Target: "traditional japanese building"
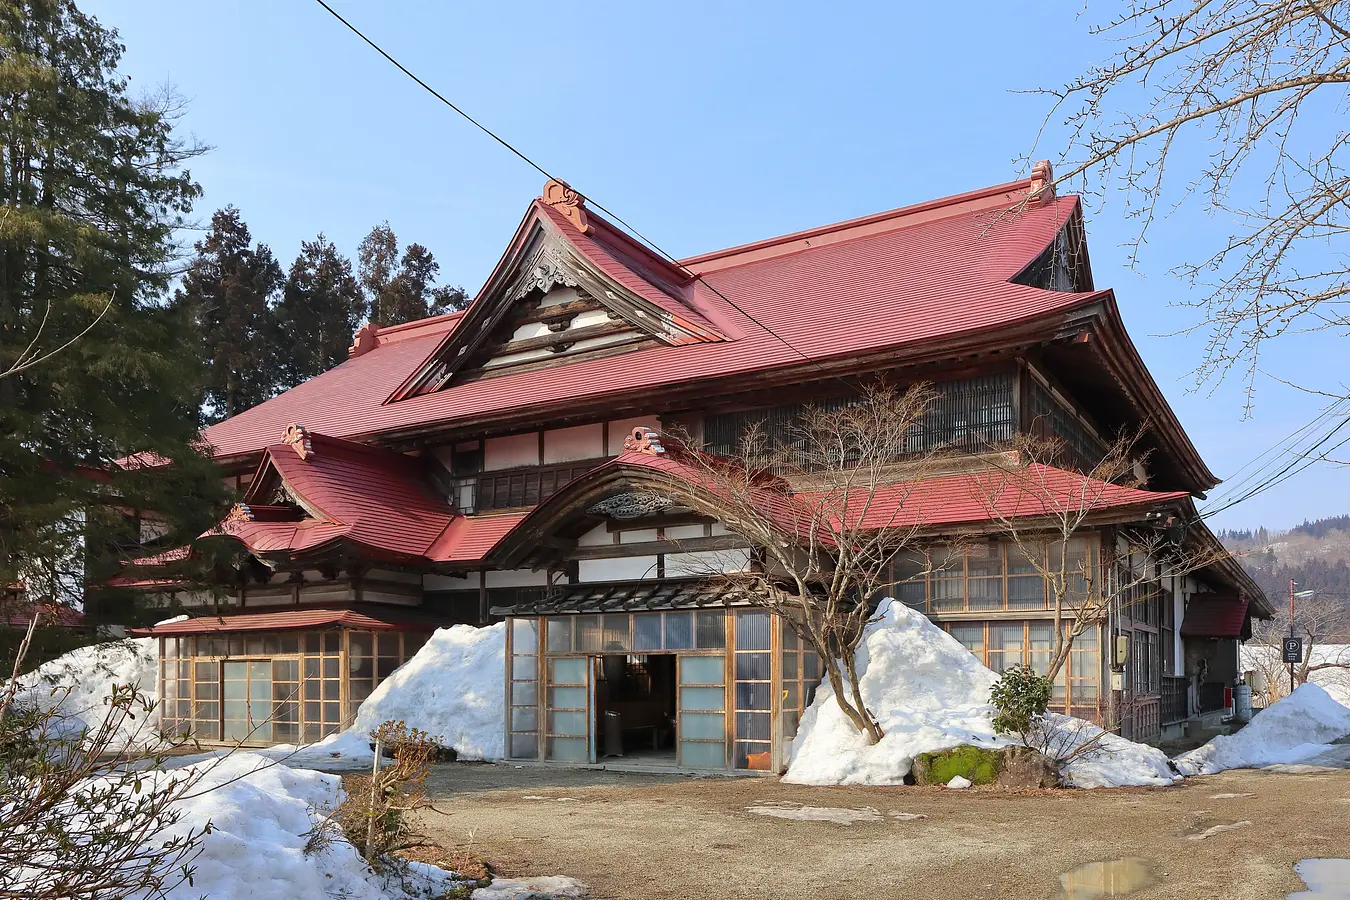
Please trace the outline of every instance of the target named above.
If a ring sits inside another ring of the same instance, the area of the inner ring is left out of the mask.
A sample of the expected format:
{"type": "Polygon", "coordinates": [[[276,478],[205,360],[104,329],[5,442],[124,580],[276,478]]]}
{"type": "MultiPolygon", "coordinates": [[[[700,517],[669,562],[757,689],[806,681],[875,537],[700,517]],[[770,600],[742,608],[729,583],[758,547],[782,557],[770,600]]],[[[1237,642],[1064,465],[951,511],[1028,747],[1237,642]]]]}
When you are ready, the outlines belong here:
{"type": "MultiPolygon", "coordinates": [[[[586,764],[614,749],[695,769],[780,768],[821,668],[787,624],[709,588],[706,571],[759,565],[759,550],[713,517],[654,500],[646,488],[681,464],[660,442],[675,424],[715,454],[732,455],[745,428],[793,421],[805,403],[838,399],[848,379],[883,376],[895,383],[931,383],[935,394],[914,447],[942,448],[948,464],[907,496],[928,538],[970,534],[955,564],[917,578],[897,570],[897,596],[925,612],[996,671],[1019,662],[1044,667],[1055,632],[1045,581],[972,494],[972,481],[1018,432],[1055,436],[1079,459],[1092,461],[1120,430],[1141,430],[1145,488],[1098,484],[1073,551],[1094,568],[1115,565],[1116,527],[1179,522],[1187,542],[1214,544],[1192,503],[1217,484],[1127,337],[1113,292],[1094,286],[1078,198],[1055,195],[1044,163],[1031,178],[670,263],[596,213],[570,188],[552,181],[529,207],[492,274],[467,311],[388,328],[362,327],[343,365],[206,431],[220,466],[244,498],[211,539],[237,547],[228,603],[193,608],[191,592],[177,594],[194,617],[160,627],[166,722],[209,740],[312,741],[349,723],[358,704],[441,624],[508,620],[506,746],[514,759],[586,764]]],[[[1126,734],[1147,740],[1221,698],[1237,674],[1236,643],[1269,608],[1258,587],[1230,559],[1178,577],[1162,568],[1079,641],[1057,684],[1056,708],[1097,718],[1114,690],[1126,734]]],[[[1048,467],[1045,483],[1081,491],[1082,476],[1048,467]]],[[[165,598],[174,586],[150,583],[165,598]]]]}

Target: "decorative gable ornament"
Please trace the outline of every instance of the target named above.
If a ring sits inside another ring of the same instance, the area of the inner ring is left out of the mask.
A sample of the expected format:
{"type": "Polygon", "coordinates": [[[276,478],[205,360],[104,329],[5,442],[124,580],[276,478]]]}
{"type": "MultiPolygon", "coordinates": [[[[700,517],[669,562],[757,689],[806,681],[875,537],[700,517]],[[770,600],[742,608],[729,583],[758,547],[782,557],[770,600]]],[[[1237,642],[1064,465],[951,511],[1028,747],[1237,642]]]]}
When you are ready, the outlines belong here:
{"type": "Polygon", "coordinates": [[[575,288],[580,287],[579,283],[560,262],[552,248],[546,248],[537,255],[529,275],[521,281],[512,293],[511,300],[519,300],[536,289],[545,295],[554,288],[559,286],[575,288]]]}
{"type": "Polygon", "coordinates": [[[1034,205],[1052,200],[1056,197],[1052,164],[1047,160],[1042,160],[1035,163],[1032,169],[1028,197],[1028,203],[1034,205]]]}
{"type": "Polygon", "coordinates": [[[236,503],[222,521],[226,524],[236,522],[248,522],[253,521],[254,517],[250,508],[246,503],[236,503]]]}
{"type": "Polygon", "coordinates": [[[623,520],[639,519],[655,514],[674,505],[674,500],[661,494],[651,491],[629,491],[611,496],[594,504],[587,509],[588,514],[623,520]]]}
{"type": "Polygon", "coordinates": [[[640,426],[633,429],[632,433],[626,437],[623,445],[626,452],[638,452],[650,455],[659,455],[664,454],[665,450],[661,443],[658,433],[649,428],[640,426]]]}
{"type": "Polygon", "coordinates": [[[290,445],[302,460],[309,460],[314,454],[312,444],[309,433],[303,424],[294,423],[287,427],[282,439],[284,443],[290,445]]]}
{"type": "Polygon", "coordinates": [[[368,322],[355,332],[353,342],[348,351],[349,358],[356,358],[377,348],[381,342],[378,335],[379,327],[375,322],[368,322]]]}
{"type": "Polygon", "coordinates": [[[543,189],[542,201],[565,217],[579,232],[586,233],[589,229],[589,225],[584,207],[585,198],[565,183],[555,180],[549,180],[543,189]]]}

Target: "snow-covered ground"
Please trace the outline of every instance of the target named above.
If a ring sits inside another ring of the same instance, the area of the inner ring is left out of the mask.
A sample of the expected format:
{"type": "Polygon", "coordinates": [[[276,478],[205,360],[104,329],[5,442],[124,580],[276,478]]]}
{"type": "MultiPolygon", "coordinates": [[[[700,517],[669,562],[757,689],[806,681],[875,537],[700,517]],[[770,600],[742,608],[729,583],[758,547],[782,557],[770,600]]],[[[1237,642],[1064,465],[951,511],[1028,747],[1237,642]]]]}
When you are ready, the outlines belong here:
{"type": "MultiPolygon", "coordinates": [[[[897,602],[885,601],[857,650],[857,668],[864,702],[878,719],[886,735],[873,746],[843,716],[826,681],[820,686],[814,702],[802,718],[785,781],[809,784],[900,784],[918,754],[969,744],[987,747],[1003,747],[1013,742],[994,733],[989,693],[998,676],[979,662],[965,647],[922,615],[897,602]]],[[[1156,749],[1107,734],[1102,751],[1071,762],[1063,776],[1069,784],[1083,788],[1173,784],[1174,777],[1165,755],[1156,749]]],[[[1074,733],[1079,744],[1100,734],[1100,728],[1058,715],[1053,723],[1074,733]]]]}
{"type": "Polygon", "coordinates": [[[1321,756],[1335,751],[1331,743],[1350,734],[1350,709],[1337,702],[1322,688],[1315,684],[1305,684],[1256,715],[1251,722],[1233,735],[1220,735],[1201,747],[1177,756],[1173,762],[1184,775],[1212,774],[1235,768],[1258,768],[1272,765],[1307,764],[1321,756]]]}
{"type": "MultiPolygon", "coordinates": [[[[50,730],[55,734],[73,736],[84,730],[93,731],[103,724],[109,713],[109,702],[114,686],[135,686],[149,704],[157,701],[158,642],[151,637],[108,642],[76,649],[46,663],[19,679],[20,687],[15,699],[20,704],[53,710],[56,714],[50,730]]],[[[123,717],[110,746],[123,748],[129,743],[145,745],[154,743],[158,729],[158,715],[153,712],[148,714],[137,708],[132,716],[123,717]]]]}

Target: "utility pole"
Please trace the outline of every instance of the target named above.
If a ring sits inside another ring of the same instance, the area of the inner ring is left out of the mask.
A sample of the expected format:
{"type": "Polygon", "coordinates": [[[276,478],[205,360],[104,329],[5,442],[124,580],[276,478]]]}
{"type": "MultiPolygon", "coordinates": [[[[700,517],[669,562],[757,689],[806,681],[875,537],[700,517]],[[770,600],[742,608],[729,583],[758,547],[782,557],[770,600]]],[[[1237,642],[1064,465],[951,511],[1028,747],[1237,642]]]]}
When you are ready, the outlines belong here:
{"type": "MultiPolygon", "coordinates": [[[[1294,619],[1295,613],[1294,605],[1295,595],[1295,581],[1290,578],[1289,587],[1290,638],[1295,638],[1295,623],[1294,619]]],[[[1295,667],[1292,661],[1289,663],[1290,685],[1290,693],[1292,694],[1295,689],[1295,667]]]]}

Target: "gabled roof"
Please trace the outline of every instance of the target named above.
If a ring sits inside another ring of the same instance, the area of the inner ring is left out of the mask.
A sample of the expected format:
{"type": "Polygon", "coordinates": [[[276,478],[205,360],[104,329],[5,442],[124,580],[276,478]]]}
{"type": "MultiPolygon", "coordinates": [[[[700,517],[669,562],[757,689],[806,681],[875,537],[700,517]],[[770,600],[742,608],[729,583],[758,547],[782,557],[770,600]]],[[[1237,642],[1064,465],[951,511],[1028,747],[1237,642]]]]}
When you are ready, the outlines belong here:
{"type": "Polygon", "coordinates": [[[220,460],[250,459],[288,423],[299,420],[328,435],[391,442],[431,431],[466,433],[529,427],[552,416],[603,418],[618,405],[689,404],[737,392],[751,373],[767,384],[817,379],[836,372],[951,359],[961,354],[1056,340],[1086,328],[1111,345],[1090,363],[1110,368],[1106,382],[1126,384],[1140,420],[1154,424],[1167,453],[1182,461],[1178,485],[1202,491],[1215,483],[1129,342],[1110,291],[1053,292],[1013,281],[1065,230],[1082,227],[1078,198],[1046,196],[1009,214],[1027,196],[1032,182],[1022,180],[670,263],[584,205],[533,201],[494,273],[466,312],[379,332],[378,343],[329,372],[206,430],[220,460]],[[501,298],[545,244],[562,251],[570,266],[612,289],[632,316],[643,310],[654,335],[665,328],[663,343],[462,383],[446,381],[451,365],[491,327],[501,298]]]}
{"type": "Polygon", "coordinates": [[[456,515],[447,502],[432,491],[422,461],[376,447],[333,438],[293,425],[287,432],[287,441],[269,446],[242,503],[219,527],[219,532],[234,537],[255,553],[310,553],[346,542],[373,554],[399,558],[423,558],[456,515]],[[286,522],[285,507],[273,503],[278,488],[301,509],[286,522]]]}

